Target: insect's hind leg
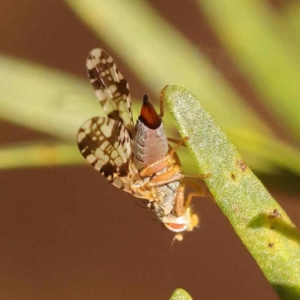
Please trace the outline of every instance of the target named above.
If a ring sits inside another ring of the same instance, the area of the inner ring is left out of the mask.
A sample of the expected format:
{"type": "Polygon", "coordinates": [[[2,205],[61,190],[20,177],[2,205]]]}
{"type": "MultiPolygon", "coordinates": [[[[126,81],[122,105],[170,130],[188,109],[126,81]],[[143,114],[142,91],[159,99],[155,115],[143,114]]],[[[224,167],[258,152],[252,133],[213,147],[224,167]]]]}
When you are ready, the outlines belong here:
{"type": "Polygon", "coordinates": [[[184,214],[186,210],[190,207],[192,198],[197,197],[203,197],[205,196],[205,192],[198,183],[197,183],[190,179],[183,179],[180,183],[180,184],[177,190],[174,207],[173,211],[174,211],[175,215],[180,216],[184,214]],[[189,193],[186,200],[185,199],[185,195],[186,187],[188,186],[192,188],[193,188],[194,192],[189,193]]]}
{"type": "Polygon", "coordinates": [[[204,197],[206,193],[206,191],[201,188],[200,184],[189,178],[185,178],[183,179],[183,183],[186,187],[187,185],[189,186],[195,191],[190,193],[189,193],[186,200],[184,204],[184,208],[187,209],[191,204],[192,198],[197,197],[204,197]]]}

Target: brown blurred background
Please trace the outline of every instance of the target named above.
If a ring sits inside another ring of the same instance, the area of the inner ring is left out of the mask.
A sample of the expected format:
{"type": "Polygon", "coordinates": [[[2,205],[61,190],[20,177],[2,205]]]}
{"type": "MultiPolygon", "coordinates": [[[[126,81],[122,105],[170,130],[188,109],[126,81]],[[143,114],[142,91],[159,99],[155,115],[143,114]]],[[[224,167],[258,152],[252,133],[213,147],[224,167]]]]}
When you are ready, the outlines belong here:
{"type": "MultiPolygon", "coordinates": [[[[0,171],[0,299],[83,299],[87,300],[102,299],[168,299],[175,288],[181,287],[187,290],[194,299],[278,299],[254,261],[235,234],[229,223],[214,203],[208,199],[196,199],[195,208],[201,218],[200,228],[195,232],[185,235],[184,242],[171,245],[173,235],[162,227],[152,214],[143,209],[139,200],[109,185],[107,181],[83,162],[82,166],[59,167],[5,171],[0,171]]],[[[79,21],[61,0],[13,0],[0,2],[0,49],[2,53],[37,62],[49,67],[63,70],[85,78],[85,58],[90,49],[101,46],[106,49],[114,56],[114,51],[101,42],[88,28],[79,21]]],[[[173,0],[169,10],[170,0],[151,0],[156,9],[203,50],[249,103],[285,138],[276,121],[260,103],[255,94],[240,75],[206,23],[203,15],[199,14],[192,1],[173,0]]],[[[300,223],[297,199],[299,195],[299,179],[283,171],[277,176],[258,176],[287,212],[299,228],[300,223]]],[[[1,121],[0,128],[2,145],[24,141],[45,140],[53,138],[1,121]]],[[[145,88],[123,63],[117,64],[131,84],[132,94],[139,98],[146,92],[145,88]]],[[[272,1],[273,5],[280,8],[280,1],[272,1]]]]}

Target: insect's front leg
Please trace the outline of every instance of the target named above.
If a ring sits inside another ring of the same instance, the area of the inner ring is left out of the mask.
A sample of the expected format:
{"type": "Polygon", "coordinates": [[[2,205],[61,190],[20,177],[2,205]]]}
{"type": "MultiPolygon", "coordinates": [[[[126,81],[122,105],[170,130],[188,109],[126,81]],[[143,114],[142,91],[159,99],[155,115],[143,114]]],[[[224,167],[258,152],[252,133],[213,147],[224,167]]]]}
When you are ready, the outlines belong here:
{"type": "Polygon", "coordinates": [[[172,182],[179,181],[184,178],[184,175],[181,174],[181,168],[179,165],[175,165],[174,167],[167,171],[159,175],[157,175],[148,182],[147,182],[146,186],[150,188],[154,187],[159,186],[165,185],[172,182]]]}
{"type": "Polygon", "coordinates": [[[143,169],[139,173],[142,178],[145,177],[150,177],[154,175],[158,172],[161,171],[166,168],[169,168],[175,165],[176,162],[175,161],[173,157],[169,155],[166,155],[166,156],[159,160],[147,166],[143,169]]]}

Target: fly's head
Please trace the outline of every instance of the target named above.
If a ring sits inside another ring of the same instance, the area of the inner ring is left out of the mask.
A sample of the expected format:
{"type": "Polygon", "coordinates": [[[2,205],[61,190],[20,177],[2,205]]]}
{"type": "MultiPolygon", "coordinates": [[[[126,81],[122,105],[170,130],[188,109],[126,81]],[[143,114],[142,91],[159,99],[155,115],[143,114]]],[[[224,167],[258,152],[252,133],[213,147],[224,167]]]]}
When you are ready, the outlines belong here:
{"type": "Polygon", "coordinates": [[[187,231],[191,231],[196,227],[199,225],[199,218],[197,214],[193,213],[191,207],[188,207],[185,211],[183,215],[179,216],[175,216],[174,214],[170,214],[162,218],[162,222],[166,228],[173,232],[177,233],[181,233],[187,231]]]}

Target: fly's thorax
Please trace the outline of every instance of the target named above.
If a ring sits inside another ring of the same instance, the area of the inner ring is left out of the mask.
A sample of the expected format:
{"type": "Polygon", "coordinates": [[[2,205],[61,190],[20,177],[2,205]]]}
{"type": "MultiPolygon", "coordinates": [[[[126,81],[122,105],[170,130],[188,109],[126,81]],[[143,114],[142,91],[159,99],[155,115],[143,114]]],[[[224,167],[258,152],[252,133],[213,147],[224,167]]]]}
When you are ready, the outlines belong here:
{"type": "Polygon", "coordinates": [[[138,119],[135,128],[135,135],[133,144],[134,160],[138,170],[140,170],[149,165],[165,157],[168,152],[169,146],[162,121],[157,129],[153,129],[149,128],[143,121],[139,120],[138,119]]]}
{"type": "Polygon", "coordinates": [[[155,199],[152,203],[151,207],[152,209],[160,220],[163,220],[164,217],[168,215],[173,214],[173,212],[178,186],[179,188],[179,181],[176,181],[165,185],[154,187],[152,192],[155,199]]]}

